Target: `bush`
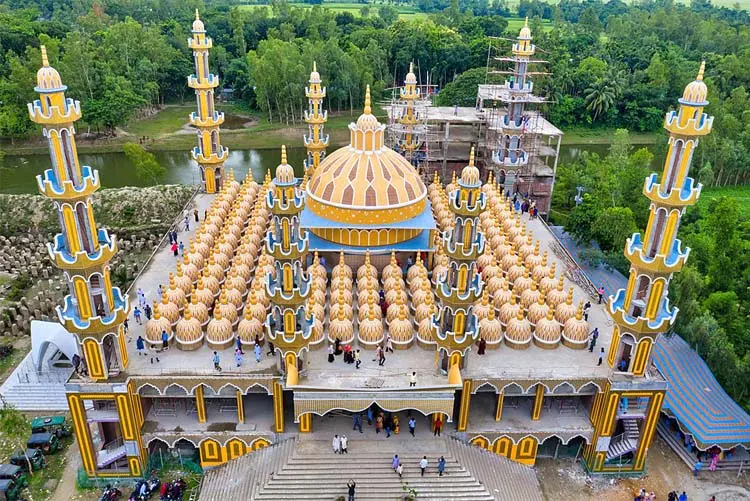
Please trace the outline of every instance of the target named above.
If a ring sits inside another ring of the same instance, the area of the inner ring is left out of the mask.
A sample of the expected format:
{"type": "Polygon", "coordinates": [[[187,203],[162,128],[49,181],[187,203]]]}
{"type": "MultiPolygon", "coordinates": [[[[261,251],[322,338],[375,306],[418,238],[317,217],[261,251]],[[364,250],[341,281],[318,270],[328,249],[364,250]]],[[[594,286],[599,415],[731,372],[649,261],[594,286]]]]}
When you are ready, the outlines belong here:
{"type": "Polygon", "coordinates": [[[9,291],[7,295],[6,294],[6,299],[10,301],[17,301],[21,299],[24,295],[28,288],[30,288],[32,284],[31,280],[28,274],[22,273],[17,276],[11,281],[9,291]]]}

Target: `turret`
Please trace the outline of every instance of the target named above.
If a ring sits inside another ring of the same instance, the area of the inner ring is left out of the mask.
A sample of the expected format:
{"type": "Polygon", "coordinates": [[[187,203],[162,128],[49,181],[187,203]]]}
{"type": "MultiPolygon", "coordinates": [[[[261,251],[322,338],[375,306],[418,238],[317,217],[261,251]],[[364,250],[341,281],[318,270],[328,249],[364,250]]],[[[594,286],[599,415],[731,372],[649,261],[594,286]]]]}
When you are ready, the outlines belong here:
{"type": "Polygon", "coordinates": [[[324,125],[327,120],[327,110],[322,109],[323,100],[326,96],[326,88],[321,85],[322,81],[315,62],[313,62],[313,69],[310,75],[309,82],[309,86],[305,88],[305,94],[308,100],[308,108],[304,113],[304,119],[308,124],[308,134],[304,135],[304,143],[307,150],[307,158],[304,164],[306,175],[310,177],[325,156],[326,151],[329,141],[329,136],[324,133],[324,125]]]}

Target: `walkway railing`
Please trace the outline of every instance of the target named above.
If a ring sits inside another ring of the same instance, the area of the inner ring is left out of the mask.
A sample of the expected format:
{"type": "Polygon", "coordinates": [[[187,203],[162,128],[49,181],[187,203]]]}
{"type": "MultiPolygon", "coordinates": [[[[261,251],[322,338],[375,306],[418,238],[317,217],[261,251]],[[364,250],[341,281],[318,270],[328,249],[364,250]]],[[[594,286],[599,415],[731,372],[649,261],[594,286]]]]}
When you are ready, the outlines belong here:
{"type": "Polygon", "coordinates": [[[593,298],[598,297],[598,290],[591,279],[585,272],[578,262],[560,240],[543,218],[537,218],[541,223],[552,236],[554,240],[551,246],[554,254],[563,261],[566,267],[565,273],[568,278],[579,286],[588,294],[593,298]]]}

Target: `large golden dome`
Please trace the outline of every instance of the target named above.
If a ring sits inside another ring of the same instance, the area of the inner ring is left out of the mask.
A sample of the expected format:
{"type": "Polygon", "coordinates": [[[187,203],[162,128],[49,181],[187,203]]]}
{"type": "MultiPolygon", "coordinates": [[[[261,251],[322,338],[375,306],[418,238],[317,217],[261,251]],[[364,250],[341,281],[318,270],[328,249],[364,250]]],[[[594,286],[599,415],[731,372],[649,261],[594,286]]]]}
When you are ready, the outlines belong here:
{"type": "Polygon", "coordinates": [[[367,87],[364,112],[355,123],[349,125],[351,140],[350,145],[339,149],[327,156],[314,173],[307,186],[307,205],[313,213],[328,220],[349,224],[379,225],[404,221],[421,214],[425,210],[427,190],[415,169],[407,160],[384,144],[384,127],[371,112],[369,86],[367,87]]]}

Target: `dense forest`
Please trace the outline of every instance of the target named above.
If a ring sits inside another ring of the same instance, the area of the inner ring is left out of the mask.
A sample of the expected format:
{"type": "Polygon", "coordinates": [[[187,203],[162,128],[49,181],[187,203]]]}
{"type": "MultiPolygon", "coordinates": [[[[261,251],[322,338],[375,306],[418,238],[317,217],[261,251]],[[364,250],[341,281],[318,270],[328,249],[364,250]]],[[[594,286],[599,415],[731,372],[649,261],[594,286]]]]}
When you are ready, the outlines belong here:
{"type": "MultiPolygon", "coordinates": [[[[536,85],[551,101],[544,111],[561,129],[617,130],[608,156],[584,155],[570,165],[560,165],[553,203],[555,220],[582,241],[598,243],[587,258],[627,272],[622,250],[625,238],[646,223],[648,206],[641,192],[646,173],[659,169],[650,152],[632,148],[627,130],[660,135],[665,111],[675,107],[685,85],[695,77],[700,60],[705,59],[710,105],[705,110],[716,117],[713,128],[694,155],[692,174],[706,186],[744,185],[750,178],[750,15],[745,10],[714,7],[704,0],[682,5],[666,0],[632,2],[591,0],[550,2],[523,0],[512,9],[502,0],[422,0],[364,5],[358,13],[329,11],[324,5],[296,5],[274,0],[267,6],[245,6],[197,0],[0,0],[0,137],[16,140],[34,134],[33,124],[27,118],[26,103],[35,98],[34,81],[40,62],[39,44],[46,44],[51,63],[61,71],[70,96],[82,100],[84,122],[79,129],[106,134],[158,105],[191,99],[185,77],[194,70],[186,39],[197,7],[214,42],[210,64],[238,101],[274,122],[296,123],[306,102],[301,90],[315,60],[328,88],[328,109],[348,112],[360,106],[368,83],[378,96],[403,79],[410,61],[415,62],[421,81],[429,80],[439,88],[438,104],[474,106],[477,84],[486,82],[489,47],[506,53],[518,30],[518,17],[529,16],[538,58],[548,61],[549,75],[538,77],[536,85]],[[407,3],[424,14],[411,20],[400,19],[396,6],[407,3]],[[578,204],[575,199],[578,186],[585,192],[578,204]]],[[[676,329],[703,354],[729,393],[750,409],[750,397],[744,387],[750,378],[750,334],[747,328],[750,287],[750,227],[735,199],[722,198],[689,210],[679,234],[693,250],[687,267],[676,277],[669,294],[681,311],[676,329]]]]}

